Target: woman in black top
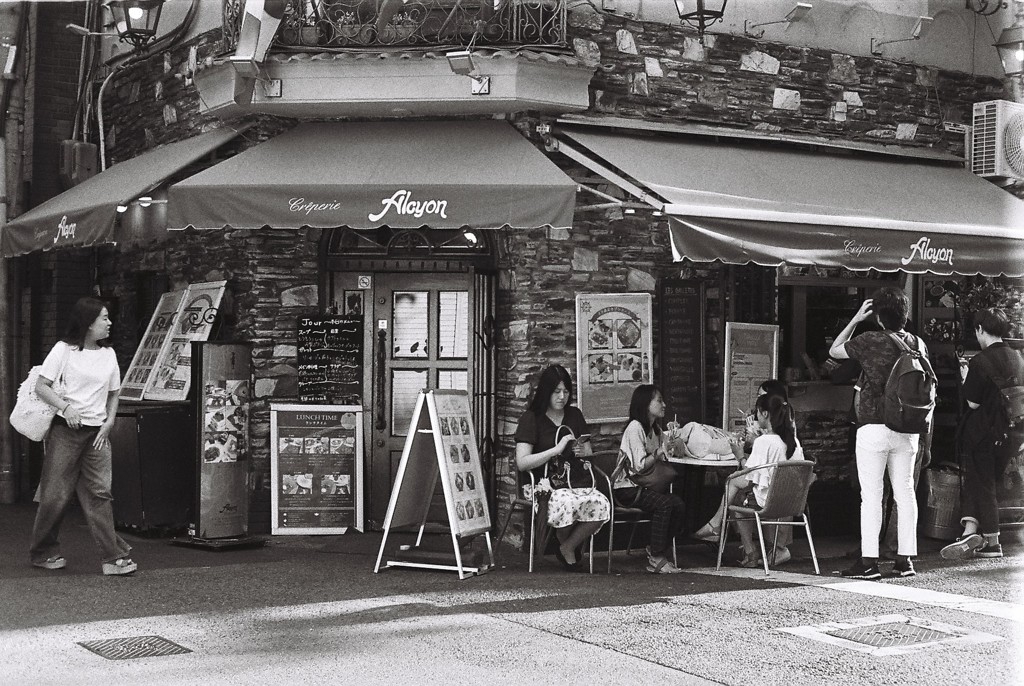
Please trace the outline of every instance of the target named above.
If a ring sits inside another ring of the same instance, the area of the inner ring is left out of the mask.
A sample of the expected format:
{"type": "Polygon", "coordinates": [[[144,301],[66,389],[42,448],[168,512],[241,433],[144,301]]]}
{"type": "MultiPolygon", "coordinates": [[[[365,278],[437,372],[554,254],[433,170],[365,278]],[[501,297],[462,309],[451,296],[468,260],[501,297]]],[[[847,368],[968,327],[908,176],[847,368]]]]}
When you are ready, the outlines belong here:
{"type": "Polygon", "coordinates": [[[576,550],[610,518],[610,503],[604,495],[593,489],[573,489],[557,481],[557,477],[563,474],[570,458],[592,454],[591,445],[574,439],[588,433],[587,423],[579,409],[571,405],[573,384],[567,370],[559,365],[552,365],[542,372],[534,395],[515,432],[516,452],[516,466],[521,471],[533,470],[537,480],[546,476],[555,480],[548,508],[547,524],[554,528],[559,544],[557,555],[566,567],[575,568],[580,561],[576,550]]]}

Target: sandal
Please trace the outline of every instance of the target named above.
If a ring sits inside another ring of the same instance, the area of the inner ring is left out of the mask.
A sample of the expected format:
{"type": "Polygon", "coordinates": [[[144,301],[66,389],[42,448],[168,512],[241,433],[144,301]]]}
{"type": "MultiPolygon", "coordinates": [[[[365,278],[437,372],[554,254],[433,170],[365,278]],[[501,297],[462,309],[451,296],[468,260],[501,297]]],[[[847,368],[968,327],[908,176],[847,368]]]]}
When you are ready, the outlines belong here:
{"type": "Polygon", "coordinates": [[[130,558],[125,557],[116,560],[112,563],[103,563],[102,568],[103,575],[128,575],[134,573],[137,569],[137,564],[133,562],[130,558]]]}
{"type": "Polygon", "coordinates": [[[683,571],[665,557],[656,558],[650,558],[646,569],[649,573],[658,574],[677,574],[683,571]]]}
{"type": "Polygon", "coordinates": [[[756,553],[750,557],[745,555],[741,561],[739,562],[739,566],[745,568],[757,568],[762,566],[762,562],[759,558],[756,553]]]}
{"type": "Polygon", "coordinates": [[[66,567],[66,559],[63,557],[58,555],[47,558],[45,561],[39,562],[32,562],[33,566],[45,569],[52,570],[62,569],[66,567]]]}
{"type": "Polygon", "coordinates": [[[709,524],[706,524],[692,534],[694,538],[700,540],[709,542],[718,543],[720,539],[721,534],[720,530],[717,530],[709,524]]]}

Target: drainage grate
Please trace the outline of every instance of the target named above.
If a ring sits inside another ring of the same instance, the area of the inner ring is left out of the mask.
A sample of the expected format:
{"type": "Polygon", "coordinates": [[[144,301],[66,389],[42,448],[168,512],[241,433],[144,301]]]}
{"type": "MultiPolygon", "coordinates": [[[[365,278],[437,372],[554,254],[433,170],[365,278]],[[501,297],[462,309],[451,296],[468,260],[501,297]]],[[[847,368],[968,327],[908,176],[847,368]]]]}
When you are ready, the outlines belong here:
{"type": "Polygon", "coordinates": [[[192,651],[164,638],[157,636],[141,636],[134,637],[78,642],[79,645],[106,659],[113,660],[121,660],[138,658],[174,655],[188,653],[192,651]]]}
{"type": "Polygon", "coordinates": [[[862,626],[826,631],[828,635],[878,648],[903,647],[958,637],[959,634],[945,632],[905,622],[862,626]]]}

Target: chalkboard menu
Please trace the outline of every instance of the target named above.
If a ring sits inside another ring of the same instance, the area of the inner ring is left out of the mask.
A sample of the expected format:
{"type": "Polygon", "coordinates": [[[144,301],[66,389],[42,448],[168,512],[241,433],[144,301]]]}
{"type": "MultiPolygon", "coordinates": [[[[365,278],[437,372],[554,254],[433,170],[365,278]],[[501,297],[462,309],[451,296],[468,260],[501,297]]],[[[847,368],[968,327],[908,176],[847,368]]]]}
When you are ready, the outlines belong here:
{"type": "Polygon", "coordinates": [[[300,401],[348,405],[362,405],[363,353],[363,321],[361,317],[331,316],[329,317],[299,318],[297,338],[298,392],[300,401]]]}
{"type": "Polygon", "coordinates": [[[704,341],[705,332],[704,283],[695,280],[663,279],[659,295],[660,343],[660,382],[667,408],[666,417],[668,421],[675,420],[682,424],[692,421],[704,422],[705,392],[705,364],[704,341]]]}

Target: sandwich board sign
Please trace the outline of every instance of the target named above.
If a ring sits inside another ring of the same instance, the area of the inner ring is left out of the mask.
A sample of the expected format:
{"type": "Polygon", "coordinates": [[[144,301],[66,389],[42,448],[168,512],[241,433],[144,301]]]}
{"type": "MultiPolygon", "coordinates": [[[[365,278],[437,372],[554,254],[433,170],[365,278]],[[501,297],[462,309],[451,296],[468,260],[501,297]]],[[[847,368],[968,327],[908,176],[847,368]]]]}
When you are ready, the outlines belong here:
{"type": "Polygon", "coordinates": [[[482,533],[485,537],[491,568],[495,564],[490,535],[491,521],[486,498],[482,471],[467,392],[458,390],[420,391],[415,405],[384,522],[384,533],[374,569],[375,574],[383,567],[415,567],[459,572],[459,579],[485,572],[489,565],[466,566],[459,543],[482,533]],[[399,559],[384,559],[386,545],[392,529],[418,527],[417,544],[402,549],[418,548],[421,542],[431,501],[439,477],[441,481],[455,557],[455,564],[399,559]]]}

